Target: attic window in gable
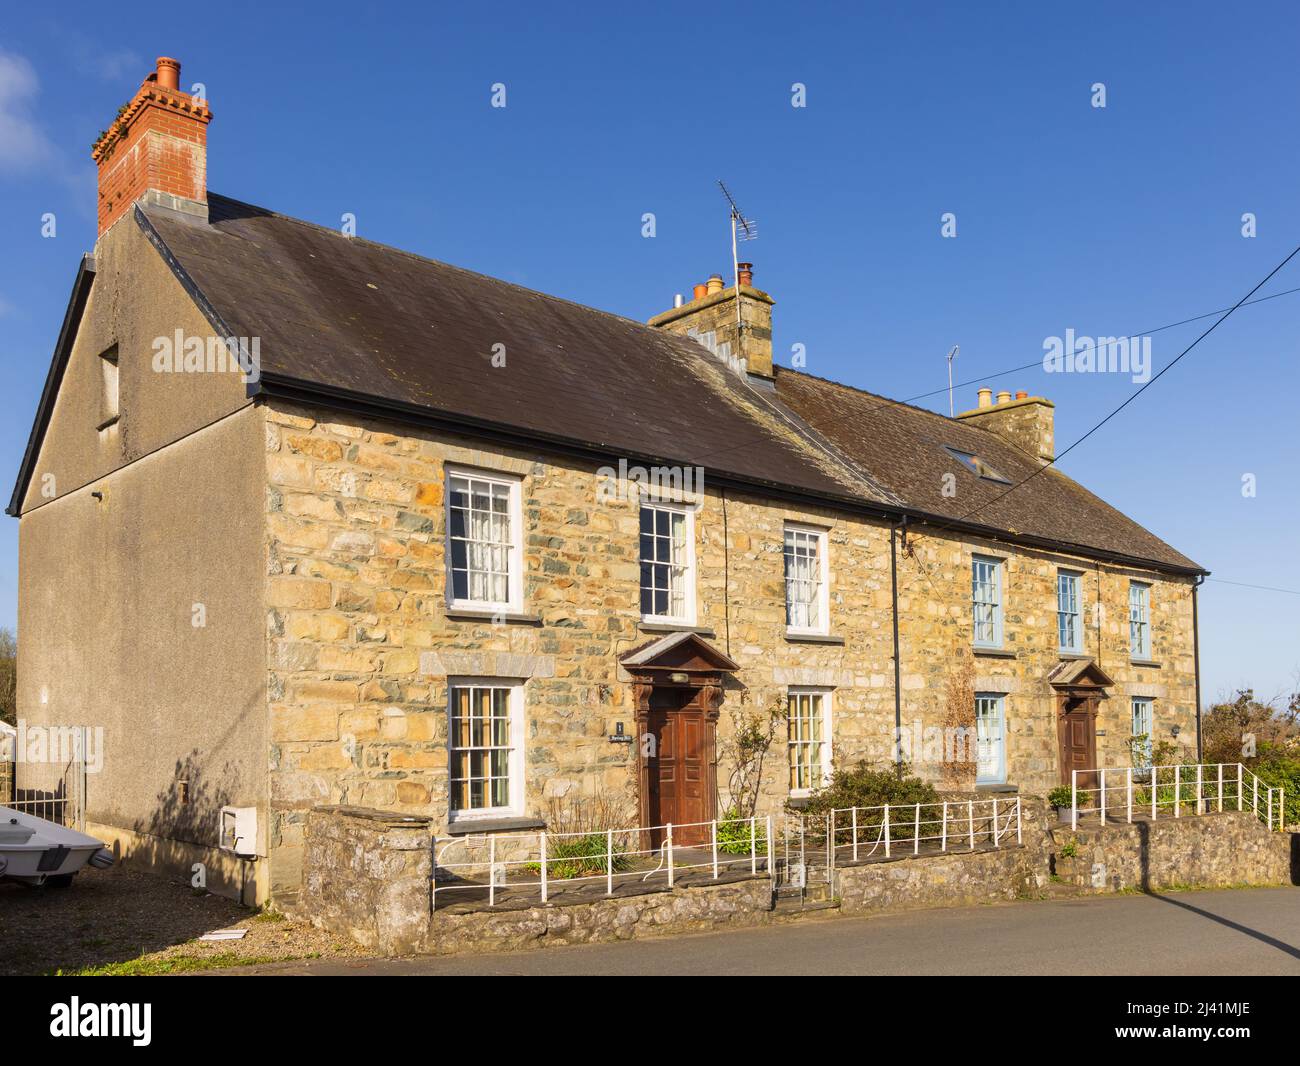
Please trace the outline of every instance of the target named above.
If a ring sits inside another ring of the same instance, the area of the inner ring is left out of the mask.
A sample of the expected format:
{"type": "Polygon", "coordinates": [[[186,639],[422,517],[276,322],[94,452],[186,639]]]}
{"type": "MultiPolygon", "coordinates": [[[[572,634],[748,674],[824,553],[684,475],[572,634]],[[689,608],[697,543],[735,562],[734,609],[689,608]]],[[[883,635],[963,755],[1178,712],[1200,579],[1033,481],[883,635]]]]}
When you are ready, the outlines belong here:
{"type": "Polygon", "coordinates": [[[114,345],[99,355],[102,388],[101,392],[100,415],[97,429],[102,431],[118,421],[120,412],[119,405],[119,379],[118,346],[114,345]]]}
{"type": "Polygon", "coordinates": [[[1010,485],[1011,481],[983,460],[979,456],[943,445],[945,451],[953,458],[957,460],[980,478],[998,483],[1010,485]]]}

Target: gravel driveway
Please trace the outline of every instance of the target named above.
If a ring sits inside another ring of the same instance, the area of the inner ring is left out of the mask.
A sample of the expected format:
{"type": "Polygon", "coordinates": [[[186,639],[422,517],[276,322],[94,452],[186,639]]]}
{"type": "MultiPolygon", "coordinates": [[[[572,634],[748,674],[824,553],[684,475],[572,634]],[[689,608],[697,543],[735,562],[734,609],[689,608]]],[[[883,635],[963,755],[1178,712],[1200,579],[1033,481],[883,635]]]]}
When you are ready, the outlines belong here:
{"type": "Polygon", "coordinates": [[[278,960],[352,956],[360,950],[308,925],[251,910],[223,897],[193,891],[189,886],[118,865],[107,872],[86,868],[67,889],[36,888],[0,881],[0,975],[35,975],[109,967],[108,972],[166,972],[278,960]],[[230,926],[249,929],[243,940],[199,942],[201,934],[230,926]]]}

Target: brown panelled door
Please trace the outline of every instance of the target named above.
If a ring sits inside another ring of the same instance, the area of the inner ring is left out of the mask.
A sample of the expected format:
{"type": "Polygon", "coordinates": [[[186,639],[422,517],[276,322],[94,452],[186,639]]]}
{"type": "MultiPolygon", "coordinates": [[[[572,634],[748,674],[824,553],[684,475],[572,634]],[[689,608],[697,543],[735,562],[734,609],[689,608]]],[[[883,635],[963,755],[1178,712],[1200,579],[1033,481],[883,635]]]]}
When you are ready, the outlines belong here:
{"type": "MultiPolygon", "coordinates": [[[[1070,785],[1073,777],[1072,771],[1093,771],[1096,766],[1096,698],[1091,696],[1079,697],[1062,696],[1058,724],[1062,784],[1070,785]]],[[[1078,774],[1078,788],[1097,788],[1097,775],[1093,772],[1078,774]]]]}
{"type": "MultiPolygon", "coordinates": [[[[672,822],[674,844],[696,845],[710,840],[708,825],[689,825],[710,820],[713,816],[711,799],[707,787],[709,777],[706,762],[708,754],[706,717],[692,690],[656,688],[651,695],[648,727],[656,742],[649,761],[649,813],[651,825],[660,827],[672,822]]],[[[667,832],[657,827],[650,834],[652,847],[659,847],[667,832]]]]}

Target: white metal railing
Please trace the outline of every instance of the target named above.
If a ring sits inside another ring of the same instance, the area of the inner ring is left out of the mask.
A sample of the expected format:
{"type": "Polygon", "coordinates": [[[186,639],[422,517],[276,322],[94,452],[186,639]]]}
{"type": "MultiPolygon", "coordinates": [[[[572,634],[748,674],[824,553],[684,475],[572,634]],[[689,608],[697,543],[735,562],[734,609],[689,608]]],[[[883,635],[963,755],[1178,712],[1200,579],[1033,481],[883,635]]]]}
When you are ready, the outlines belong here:
{"type": "Polygon", "coordinates": [[[69,796],[45,798],[33,798],[0,802],[1,806],[50,821],[72,828],[76,828],[77,808],[69,796]]]}
{"type": "Polygon", "coordinates": [[[651,826],[567,832],[537,831],[433,838],[433,906],[448,893],[477,893],[495,907],[499,890],[508,889],[514,899],[535,893],[542,904],[567,886],[603,883],[606,896],[613,896],[617,885],[655,880],[670,889],[683,872],[703,870],[715,881],[724,873],[772,874],[772,820],[770,816],[651,826]]]}
{"type": "Polygon", "coordinates": [[[1077,828],[1080,818],[1096,817],[1102,826],[1109,821],[1132,822],[1135,814],[1155,820],[1162,816],[1178,818],[1185,814],[1221,813],[1226,810],[1252,810],[1271,830],[1282,829],[1285,820],[1284,789],[1267,785],[1241,763],[1183,764],[1168,766],[1102,768],[1072,771],[1071,792],[1071,828],[1077,828]]]}
{"type": "Polygon", "coordinates": [[[530,831],[433,837],[433,907],[461,900],[474,900],[495,908],[506,894],[511,900],[534,897],[543,905],[572,886],[599,886],[608,898],[624,883],[653,883],[670,890],[685,872],[702,872],[707,880],[737,874],[777,878],[780,871],[820,869],[819,878],[832,879],[835,866],[884,858],[975,849],[982,844],[998,847],[1023,840],[1020,798],[940,802],[839,809],[817,816],[789,815],[774,825],[772,816],[571,832],[530,831]]]}
{"type": "Polygon", "coordinates": [[[953,801],[839,809],[831,811],[828,839],[832,842],[831,863],[865,861],[878,855],[888,859],[898,853],[916,855],[926,852],[945,852],[958,849],[973,850],[982,842],[998,848],[1013,835],[1017,844],[1023,843],[1020,797],[1004,799],[953,801]]]}

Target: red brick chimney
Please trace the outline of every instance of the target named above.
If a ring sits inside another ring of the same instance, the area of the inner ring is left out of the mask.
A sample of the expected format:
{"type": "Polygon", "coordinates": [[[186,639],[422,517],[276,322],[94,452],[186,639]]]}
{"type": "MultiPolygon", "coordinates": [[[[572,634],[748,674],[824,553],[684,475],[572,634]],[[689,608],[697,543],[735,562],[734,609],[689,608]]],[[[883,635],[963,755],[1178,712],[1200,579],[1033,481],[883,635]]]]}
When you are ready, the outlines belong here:
{"type": "Polygon", "coordinates": [[[206,127],[212,116],[204,101],[193,97],[179,89],[180,62],[160,56],[156,68],[92,148],[92,157],[98,165],[98,231],[101,236],[149,190],[157,194],[159,202],[206,218],[206,127]]]}

